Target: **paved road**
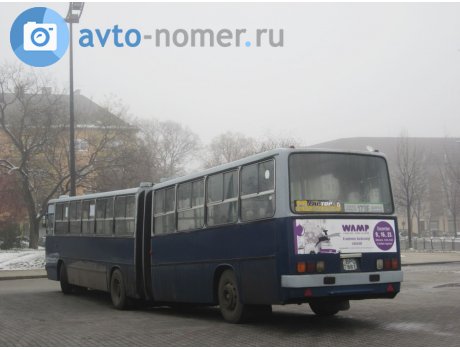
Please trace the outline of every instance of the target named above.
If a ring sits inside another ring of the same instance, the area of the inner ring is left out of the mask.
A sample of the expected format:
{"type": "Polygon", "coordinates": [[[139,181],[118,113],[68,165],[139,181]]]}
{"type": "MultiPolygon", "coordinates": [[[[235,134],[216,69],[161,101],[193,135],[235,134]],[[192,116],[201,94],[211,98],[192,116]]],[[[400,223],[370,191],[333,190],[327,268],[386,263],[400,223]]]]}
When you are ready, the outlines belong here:
{"type": "Polygon", "coordinates": [[[161,308],[118,311],[112,308],[108,296],[103,293],[89,292],[82,295],[64,296],[59,290],[58,283],[42,279],[0,281],[0,346],[212,346],[419,346],[458,346],[460,342],[460,262],[440,265],[405,266],[405,281],[402,292],[394,300],[352,301],[350,310],[330,319],[315,317],[306,305],[275,307],[273,315],[270,319],[244,325],[227,324],[221,318],[217,308],[202,308],[178,311],[165,307],[161,308]]]}

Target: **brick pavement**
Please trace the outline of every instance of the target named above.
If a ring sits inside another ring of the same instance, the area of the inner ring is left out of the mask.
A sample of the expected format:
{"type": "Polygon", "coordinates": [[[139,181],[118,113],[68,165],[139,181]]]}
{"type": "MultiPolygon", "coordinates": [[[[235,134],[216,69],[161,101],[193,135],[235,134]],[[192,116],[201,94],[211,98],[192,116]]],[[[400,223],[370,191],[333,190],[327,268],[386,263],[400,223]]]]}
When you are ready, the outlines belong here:
{"type": "Polygon", "coordinates": [[[460,344],[460,335],[457,330],[460,311],[457,283],[460,287],[459,263],[405,267],[405,280],[401,294],[392,300],[368,300],[351,302],[351,309],[332,318],[315,317],[306,305],[275,306],[273,317],[243,325],[226,324],[222,319],[216,307],[194,308],[190,310],[179,310],[166,307],[145,308],[123,311],[113,309],[108,294],[93,291],[79,295],[63,295],[59,290],[59,283],[42,279],[8,280],[0,281],[0,346],[455,346],[460,344]]]}

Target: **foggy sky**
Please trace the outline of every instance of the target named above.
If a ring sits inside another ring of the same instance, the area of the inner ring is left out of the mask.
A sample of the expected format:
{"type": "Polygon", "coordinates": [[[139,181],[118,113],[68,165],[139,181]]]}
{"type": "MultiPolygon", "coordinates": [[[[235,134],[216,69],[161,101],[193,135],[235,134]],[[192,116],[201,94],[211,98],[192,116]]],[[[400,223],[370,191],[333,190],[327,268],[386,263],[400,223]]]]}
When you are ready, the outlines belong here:
{"type": "MultiPolygon", "coordinates": [[[[206,142],[221,132],[234,131],[257,137],[268,135],[295,136],[306,146],[338,138],[362,136],[398,136],[404,128],[410,136],[429,137],[460,136],[460,4],[362,4],[160,4],[86,3],[80,24],[75,26],[74,37],[79,38],[78,30],[84,28],[105,30],[116,24],[125,29],[135,28],[146,34],[162,28],[174,30],[179,28],[246,29],[267,28],[284,29],[284,48],[235,47],[225,48],[158,48],[148,42],[137,48],[116,48],[110,43],[104,48],[82,48],[75,45],[74,54],[75,89],[99,102],[112,93],[122,99],[134,116],[145,119],[173,120],[188,126],[206,142]]],[[[20,62],[12,51],[9,38],[11,24],[22,11],[33,6],[46,6],[65,16],[68,3],[30,4],[1,3],[0,8],[0,62],[20,62]]],[[[68,86],[68,53],[59,62],[48,68],[36,68],[41,72],[51,75],[63,88],[68,86]]]]}

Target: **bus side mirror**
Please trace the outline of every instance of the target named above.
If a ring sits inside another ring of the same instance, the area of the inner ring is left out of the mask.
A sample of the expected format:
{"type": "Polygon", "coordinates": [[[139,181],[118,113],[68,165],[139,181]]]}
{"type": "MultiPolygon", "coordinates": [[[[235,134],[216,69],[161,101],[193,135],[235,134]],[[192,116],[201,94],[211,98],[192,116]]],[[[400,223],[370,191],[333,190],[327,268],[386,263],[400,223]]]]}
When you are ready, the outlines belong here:
{"type": "Polygon", "coordinates": [[[45,214],[42,218],[42,227],[45,228],[47,227],[47,214],[45,214]]]}

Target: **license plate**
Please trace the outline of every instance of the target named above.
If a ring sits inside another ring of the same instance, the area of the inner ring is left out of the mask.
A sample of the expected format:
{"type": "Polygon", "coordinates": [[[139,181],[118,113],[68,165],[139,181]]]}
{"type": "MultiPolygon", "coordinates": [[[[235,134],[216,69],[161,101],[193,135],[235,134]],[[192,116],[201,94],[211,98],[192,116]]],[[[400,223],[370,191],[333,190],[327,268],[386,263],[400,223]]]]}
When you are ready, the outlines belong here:
{"type": "Polygon", "coordinates": [[[353,271],[358,270],[358,261],[354,258],[345,258],[343,259],[342,260],[342,265],[344,270],[347,271],[353,271]]]}

